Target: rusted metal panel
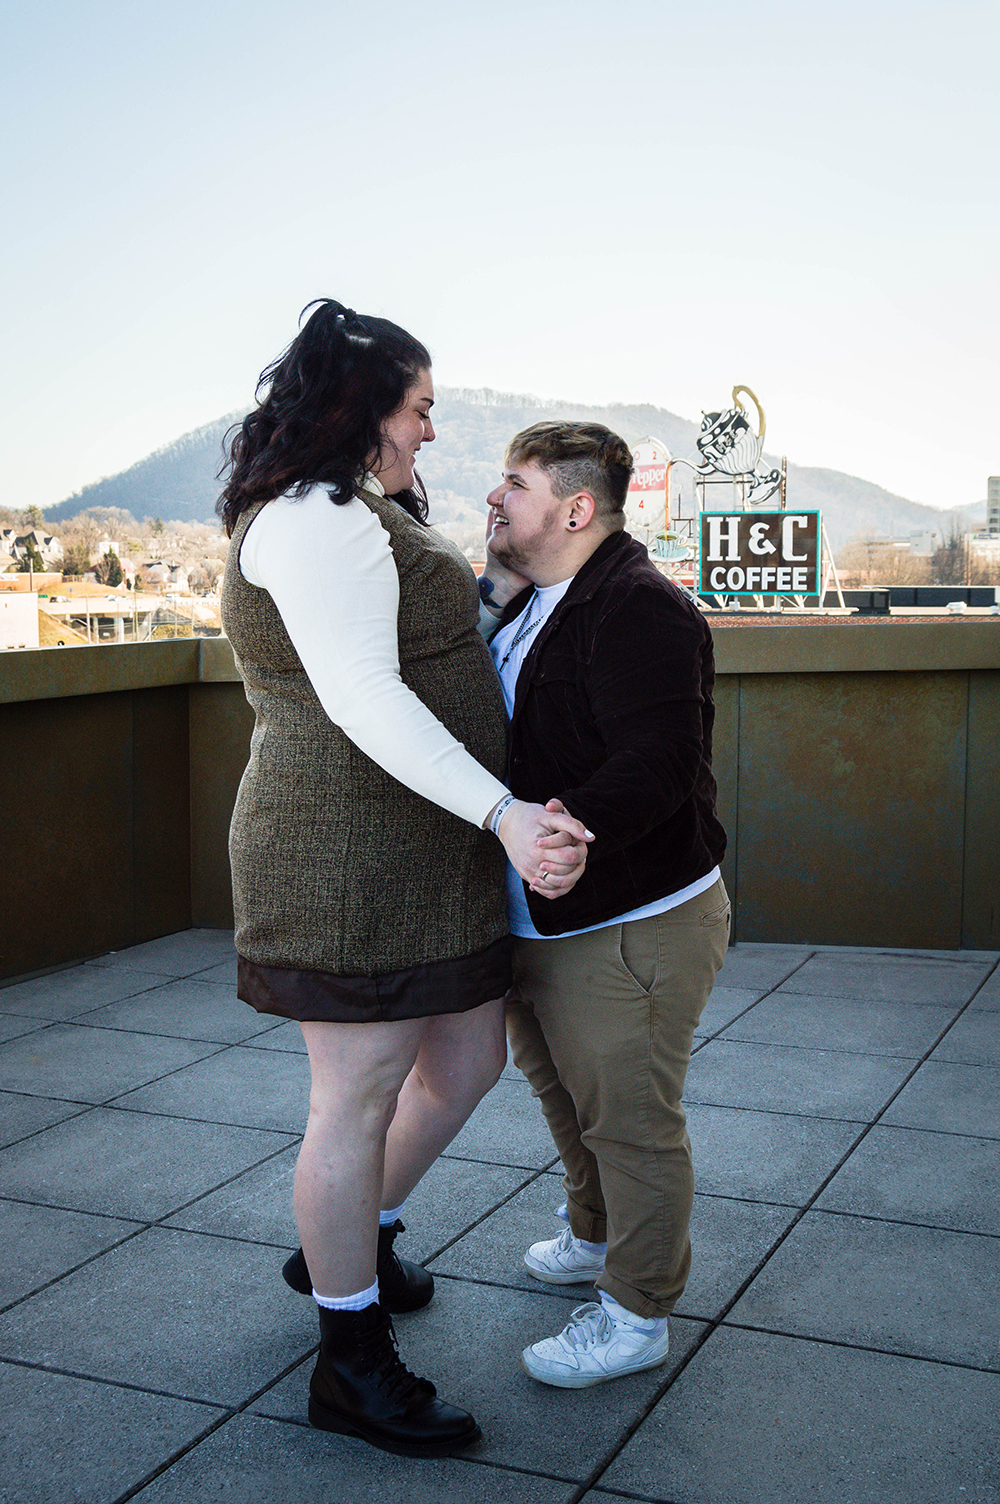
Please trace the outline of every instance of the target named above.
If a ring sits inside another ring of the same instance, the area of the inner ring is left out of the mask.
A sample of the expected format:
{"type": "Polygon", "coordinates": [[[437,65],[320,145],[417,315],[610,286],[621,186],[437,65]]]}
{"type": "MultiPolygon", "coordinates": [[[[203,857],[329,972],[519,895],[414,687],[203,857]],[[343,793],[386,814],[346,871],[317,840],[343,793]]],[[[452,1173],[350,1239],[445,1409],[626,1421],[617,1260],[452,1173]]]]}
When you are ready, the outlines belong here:
{"type": "Polygon", "coordinates": [[[968,678],[965,673],[856,674],[742,677],[740,693],[738,889],[742,940],[896,947],[960,947],[968,678]]]}
{"type": "Polygon", "coordinates": [[[737,864],[739,809],[738,753],[739,741],[739,703],[740,681],[735,675],[717,677],[715,692],[716,715],[713,742],[713,767],[718,789],[718,813],[727,833],[727,851],[722,866],[722,874],[733,908],[732,940],[737,939],[736,916],[738,911],[737,864]]]}
{"type": "Polygon", "coordinates": [[[972,949],[1000,949],[1000,675],[979,672],[969,674],[968,759],[965,830],[965,859],[963,881],[962,946],[972,949]]]}

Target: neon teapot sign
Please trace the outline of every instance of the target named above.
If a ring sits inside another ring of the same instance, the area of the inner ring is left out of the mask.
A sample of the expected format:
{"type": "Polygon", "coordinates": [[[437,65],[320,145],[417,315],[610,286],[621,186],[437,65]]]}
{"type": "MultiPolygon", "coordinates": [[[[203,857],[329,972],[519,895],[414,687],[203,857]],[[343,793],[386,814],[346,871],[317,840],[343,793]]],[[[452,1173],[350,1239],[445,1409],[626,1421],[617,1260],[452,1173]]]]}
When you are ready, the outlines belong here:
{"type": "Polygon", "coordinates": [[[776,468],[768,471],[760,466],[765,429],[764,411],[754,393],[747,387],[738,384],[732,390],[733,407],[724,412],[704,413],[700,433],[696,442],[702,461],[695,472],[702,477],[720,473],[742,483],[744,505],[760,505],[781,486],[781,473],[776,468]],[[740,399],[740,394],[747,396],[756,408],[756,433],[747,408],[740,399]]]}

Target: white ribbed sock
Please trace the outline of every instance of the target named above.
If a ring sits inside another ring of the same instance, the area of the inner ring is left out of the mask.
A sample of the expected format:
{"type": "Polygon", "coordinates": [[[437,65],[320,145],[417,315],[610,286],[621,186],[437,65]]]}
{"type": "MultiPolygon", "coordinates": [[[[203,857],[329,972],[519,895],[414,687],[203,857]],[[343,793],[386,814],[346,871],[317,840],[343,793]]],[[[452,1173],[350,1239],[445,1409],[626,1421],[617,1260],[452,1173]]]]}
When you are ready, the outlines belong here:
{"type": "Polygon", "coordinates": [[[392,1226],[400,1217],[405,1205],[405,1200],[398,1207],[393,1209],[380,1211],[379,1218],[379,1226],[382,1227],[392,1226]]]}
{"type": "Polygon", "coordinates": [[[322,1308],[333,1310],[359,1311],[378,1303],[379,1295],[378,1280],[367,1289],[346,1297],[332,1297],[319,1295],[314,1289],[312,1293],[314,1301],[322,1308]]]}
{"type": "Polygon", "coordinates": [[[654,1337],[660,1336],[667,1328],[667,1318],[642,1318],[624,1307],[606,1292],[600,1291],[601,1305],[612,1320],[629,1325],[636,1330],[654,1337]]]}

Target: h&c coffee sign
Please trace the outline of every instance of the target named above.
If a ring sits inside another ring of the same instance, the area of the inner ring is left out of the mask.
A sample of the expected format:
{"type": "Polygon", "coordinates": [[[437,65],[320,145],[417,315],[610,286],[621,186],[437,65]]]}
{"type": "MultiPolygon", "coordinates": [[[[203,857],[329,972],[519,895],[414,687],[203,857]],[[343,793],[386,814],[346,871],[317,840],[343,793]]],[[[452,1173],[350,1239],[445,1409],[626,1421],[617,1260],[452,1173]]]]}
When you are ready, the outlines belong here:
{"type": "Polygon", "coordinates": [[[749,595],[778,594],[813,595],[820,593],[821,528],[820,512],[740,512],[734,513],[701,512],[699,591],[704,594],[749,595]]]}

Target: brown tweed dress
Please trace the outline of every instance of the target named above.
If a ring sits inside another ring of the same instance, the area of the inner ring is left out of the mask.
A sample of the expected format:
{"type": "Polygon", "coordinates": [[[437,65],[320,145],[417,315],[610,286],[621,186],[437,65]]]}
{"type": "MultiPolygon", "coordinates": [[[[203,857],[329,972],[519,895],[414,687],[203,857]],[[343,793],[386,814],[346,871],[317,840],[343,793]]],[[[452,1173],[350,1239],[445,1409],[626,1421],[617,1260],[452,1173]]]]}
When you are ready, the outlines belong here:
{"type": "MultiPolygon", "coordinates": [[[[249,762],[240,785],[230,833],[240,997],[262,1012],[305,1020],[372,1021],[462,1011],[502,995],[510,983],[503,851],[497,839],[405,787],[360,750],[324,712],[269,593],[246,582],[238,568],[241,541],[263,502],[244,511],[233,533],[222,594],[222,617],[256,719],[249,762]]],[[[398,646],[401,679],[486,769],[502,778],[506,759],[507,717],[488,649],[477,631],[478,593],[474,572],[454,545],[388,499],[363,490],[359,497],[385,528],[399,577],[398,646]]]]}

